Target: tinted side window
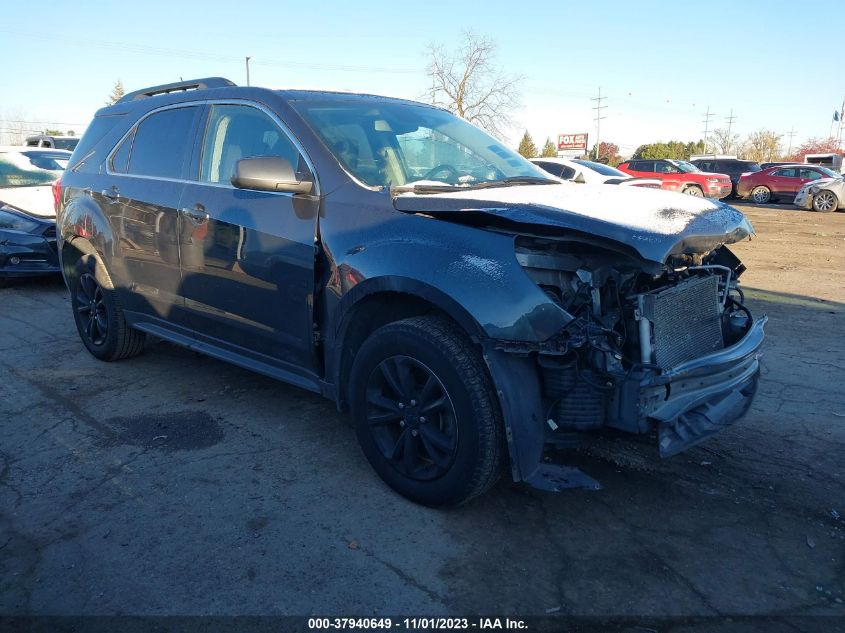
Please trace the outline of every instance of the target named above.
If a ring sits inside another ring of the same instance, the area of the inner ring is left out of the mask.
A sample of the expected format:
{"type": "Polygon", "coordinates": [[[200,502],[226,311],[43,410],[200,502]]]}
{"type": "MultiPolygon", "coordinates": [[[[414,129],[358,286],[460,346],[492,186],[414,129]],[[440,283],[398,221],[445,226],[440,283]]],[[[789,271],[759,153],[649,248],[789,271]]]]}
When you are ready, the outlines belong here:
{"type": "Polygon", "coordinates": [[[543,170],[555,176],[560,177],[562,172],[562,165],[554,163],[546,162],[542,162],[536,164],[543,169],[543,170]]]}
{"type": "Polygon", "coordinates": [[[642,172],[655,172],[654,161],[638,161],[632,164],[631,170],[642,172]]]}
{"type": "Polygon", "coordinates": [[[196,107],[185,107],[158,112],[144,119],[137,128],[127,170],[129,174],[171,178],[181,178],[183,174],[183,166],[192,142],[191,133],[196,107]]]}
{"type": "Polygon", "coordinates": [[[124,173],[127,171],[130,152],[134,136],[134,132],[125,138],[118,149],[111,158],[110,169],[117,173],[124,173]]]}
{"type": "Polygon", "coordinates": [[[809,179],[813,180],[822,178],[823,174],[813,169],[801,168],[798,176],[802,179],[809,179]]]}
{"type": "Polygon", "coordinates": [[[775,172],[771,175],[779,177],[788,177],[793,178],[797,177],[797,168],[786,168],[784,169],[775,170],[775,172]]]}
{"type": "Polygon", "coordinates": [[[573,168],[566,166],[562,166],[561,173],[561,177],[565,179],[572,179],[575,175],[575,171],[573,168]]]}
{"type": "Polygon", "coordinates": [[[294,170],[299,171],[305,167],[300,164],[300,153],[289,138],[267,114],[253,107],[236,105],[214,105],[211,109],[203,143],[200,180],[213,183],[229,183],[237,161],[243,158],[266,156],[280,157],[289,161],[294,170]]]}

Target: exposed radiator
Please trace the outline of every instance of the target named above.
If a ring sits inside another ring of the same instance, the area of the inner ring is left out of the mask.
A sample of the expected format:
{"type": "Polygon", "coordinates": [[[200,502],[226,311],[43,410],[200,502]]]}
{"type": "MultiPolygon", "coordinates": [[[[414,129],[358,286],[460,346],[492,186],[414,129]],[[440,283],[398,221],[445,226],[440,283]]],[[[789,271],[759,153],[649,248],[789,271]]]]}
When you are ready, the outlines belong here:
{"type": "Polygon", "coordinates": [[[722,348],[724,344],[721,327],[721,317],[718,275],[694,277],[671,287],[643,295],[643,314],[653,325],[653,346],[655,362],[662,368],[670,368],[689,360],[722,348]]]}

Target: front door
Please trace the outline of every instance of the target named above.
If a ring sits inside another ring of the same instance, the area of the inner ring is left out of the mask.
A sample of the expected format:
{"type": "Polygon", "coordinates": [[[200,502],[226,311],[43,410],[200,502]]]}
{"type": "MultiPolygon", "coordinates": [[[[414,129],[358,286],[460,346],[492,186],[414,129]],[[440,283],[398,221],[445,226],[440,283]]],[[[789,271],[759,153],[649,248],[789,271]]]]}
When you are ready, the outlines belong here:
{"type": "Polygon", "coordinates": [[[243,357],[290,372],[308,375],[316,369],[314,346],[315,241],[318,206],[317,197],[237,189],[230,182],[237,160],[257,156],[276,156],[288,159],[295,168],[308,171],[304,159],[284,129],[266,112],[249,104],[210,104],[199,156],[194,162],[196,181],[186,185],[180,205],[182,232],[180,240],[182,287],[191,325],[197,339],[243,357]]]}

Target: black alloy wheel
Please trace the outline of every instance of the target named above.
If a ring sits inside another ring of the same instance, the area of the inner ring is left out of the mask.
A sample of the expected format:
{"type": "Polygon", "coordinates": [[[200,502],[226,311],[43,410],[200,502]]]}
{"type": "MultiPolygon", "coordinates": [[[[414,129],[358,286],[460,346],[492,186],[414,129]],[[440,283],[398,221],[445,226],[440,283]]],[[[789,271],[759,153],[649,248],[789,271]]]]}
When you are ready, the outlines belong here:
{"type": "Polygon", "coordinates": [[[144,350],[145,333],[129,327],[109,274],[98,256],[85,254],[75,264],[68,282],[74,319],[80,337],[87,350],[99,360],[112,361],[136,355],[144,350]]]}
{"type": "Polygon", "coordinates": [[[79,277],[79,288],[75,298],[75,309],[82,324],[79,333],[86,337],[91,345],[99,347],[106,343],[108,335],[108,318],[103,291],[92,273],[86,272],[79,277]]]}
{"type": "Polygon", "coordinates": [[[404,476],[417,481],[431,480],[446,473],[455,459],[458,443],[458,429],[454,405],[440,380],[432,370],[417,360],[406,356],[392,356],[379,363],[370,375],[367,385],[367,420],[376,443],[384,458],[404,476]]]}
{"type": "Polygon", "coordinates": [[[375,330],[355,353],[348,386],[348,399],[358,440],[367,459],[379,476],[397,492],[419,504],[441,507],[463,503],[489,489],[497,480],[507,457],[503,421],[496,392],[480,351],[463,330],[453,322],[441,316],[425,315],[390,323],[375,330]]]}

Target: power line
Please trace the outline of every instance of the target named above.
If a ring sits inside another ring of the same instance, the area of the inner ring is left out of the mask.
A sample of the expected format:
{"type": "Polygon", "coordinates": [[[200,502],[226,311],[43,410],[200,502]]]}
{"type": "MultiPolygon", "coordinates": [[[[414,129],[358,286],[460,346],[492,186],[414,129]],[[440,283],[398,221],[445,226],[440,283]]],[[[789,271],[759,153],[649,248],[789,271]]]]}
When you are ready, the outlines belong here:
{"type": "Polygon", "coordinates": [[[596,115],[595,120],[597,125],[596,146],[596,152],[595,157],[598,161],[600,150],[600,138],[601,120],[607,117],[601,115],[601,111],[608,107],[601,104],[603,100],[607,99],[607,97],[602,97],[601,92],[601,88],[599,85],[598,92],[598,96],[590,100],[598,102],[592,109],[596,111],[596,115]]]}
{"type": "Polygon", "coordinates": [[[84,126],[88,124],[79,122],[73,123],[66,122],[46,121],[20,120],[6,119],[0,118],[0,122],[9,124],[10,123],[33,124],[53,125],[68,126],[84,126]]]}
{"type": "MultiPolygon", "coordinates": [[[[7,29],[0,29],[0,33],[21,37],[59,42],[67,45],[112,51],[137,53],[211,61],[243,63],[243,57],[239,55],[212,54],[205,52],[201,52],[164,48],[105,40],[89,41],[79,41],[75,38],[56,34],[37,33],[7,29]]],[[[324,70],[399,74],[420,73],[420,68],[395,68],[372,66],[362,66],[297,62],[285,60],[261,59],[252,63],[260,65],[313,70],[324,70]]]]}

